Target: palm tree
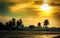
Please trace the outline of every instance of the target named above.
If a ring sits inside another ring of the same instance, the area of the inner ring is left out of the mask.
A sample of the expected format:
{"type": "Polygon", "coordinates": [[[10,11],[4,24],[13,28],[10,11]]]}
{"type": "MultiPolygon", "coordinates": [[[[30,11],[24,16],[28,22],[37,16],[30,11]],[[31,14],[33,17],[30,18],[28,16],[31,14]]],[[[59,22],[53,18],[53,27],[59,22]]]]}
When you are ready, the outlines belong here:
{"type": "Polygon", "coordinates": [[[49,25],[49,21],[46,19],[44,22],[44,26],[47,27],[49,25]]]}
{"type": "Polygon", "coordinates": [[[15,22],[16,20],[14,17],[12,20],[12,24],[14,28],[16,25],[15,23],[17,22],[15,22]]]}
{"type": "Polygon", "coordinates": [[[41,27],[41,24],[42,23],[38,22],[38,27],[41,27]]]}
{"type": "Polygon", "coordinates": [[[20,26],[22,26],[23,22],[21,18],[20,20],[19,18],[20,26]]]}

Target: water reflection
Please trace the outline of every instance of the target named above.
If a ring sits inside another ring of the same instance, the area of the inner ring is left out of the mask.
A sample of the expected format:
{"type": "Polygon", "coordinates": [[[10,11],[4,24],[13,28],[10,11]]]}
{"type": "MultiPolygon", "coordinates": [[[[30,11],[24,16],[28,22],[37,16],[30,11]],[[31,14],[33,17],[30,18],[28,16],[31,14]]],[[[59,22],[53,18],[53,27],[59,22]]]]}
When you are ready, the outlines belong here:
{"type": "Polygon", "coordinates": [[[53,35],[49,34],[44,34],[46,35],[22,35],[12,36],[14,35],[10,36],[6,36],[6,38],[53,38],[60,35],[58,33],[57,35],[51,34],[53,35]]]}

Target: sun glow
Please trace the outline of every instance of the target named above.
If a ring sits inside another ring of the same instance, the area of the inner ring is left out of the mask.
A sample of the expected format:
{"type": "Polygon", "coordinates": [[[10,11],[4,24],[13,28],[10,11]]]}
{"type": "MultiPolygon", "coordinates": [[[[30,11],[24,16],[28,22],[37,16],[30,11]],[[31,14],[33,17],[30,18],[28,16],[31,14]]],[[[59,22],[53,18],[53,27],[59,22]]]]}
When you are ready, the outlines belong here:
{"type": "Polygon", "coordinates": [[[44,0],[44,4],[40,5],[39,8],[41,12],[42,10],[42,14],[45,16],[50,16],[51,14],[50,10],[51,12],[51,6],[49,6],[47,2],[48,2],[48,0],[44,0]]]}
{"type": "Polygon", "coordinates": [[[51,14],[50,10],[51,12],[51,8],[48,4],[44,4],[40,6],[39,5],[39,9],[43,12],[41,13],[45,16],[50,16],[51,14]]]}
{"type": "Polygon", "coordinates": [[[49,11],[50,10],[50,6],[47,5],[49,4],[44,4],[40,7],[41,9],[41,10],[45,11],[49,11]]]}

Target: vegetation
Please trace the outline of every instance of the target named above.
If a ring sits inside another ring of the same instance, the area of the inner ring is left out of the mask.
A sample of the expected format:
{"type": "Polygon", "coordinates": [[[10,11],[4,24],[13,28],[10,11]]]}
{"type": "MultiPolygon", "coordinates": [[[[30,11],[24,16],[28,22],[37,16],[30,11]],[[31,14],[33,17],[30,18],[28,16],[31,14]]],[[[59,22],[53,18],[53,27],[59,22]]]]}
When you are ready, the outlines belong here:
{"type": "MultiPolygon", "coordinates": [[[[37,26],[39,27],[37,27],[34,25],[29,25],[29,27],[25,27],[23,23],[22,19],[20,19],[16,21],[16,19],[15,18],[11,18],[13,19],[9,21],[4,24],[0,22],[0,30],[17,30],[15,29],[22,30],[27,29],[32,28],[30,29],[36,28],[34,29],[39,28],[41,28],[42,27],[40,22],[38,22],[37,26]]],[[[46,27],[49,25],[49,21],[46,19],[44,22],[44,27],[48,28],[46,27]]]]}

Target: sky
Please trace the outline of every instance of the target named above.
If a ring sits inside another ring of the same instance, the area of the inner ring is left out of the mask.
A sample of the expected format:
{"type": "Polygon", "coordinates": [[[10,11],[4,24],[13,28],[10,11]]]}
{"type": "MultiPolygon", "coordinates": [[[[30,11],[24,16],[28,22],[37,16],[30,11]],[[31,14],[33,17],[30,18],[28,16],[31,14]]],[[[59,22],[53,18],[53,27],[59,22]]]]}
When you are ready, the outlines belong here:
{"type": "Polygon", "coordinates": [[[52,0],[54,1],[50,0],[0,0],[0,22],[3,22],[4,23],[12,19],[12,18],[16,18],[17,20],[22,19],[24,23],[25,26],[28,26],[32,24],[36,26],[37,26],[37,23],[40,22],[42,23],[42,27],[43,25],[44,20],[47,19],[48,19],[50,24],[49,23],[49,27],[60,27],[60,8],[59,10],[60,6],[48,6],[49,8],[49,10],[46,6],[44,8],[44,4],[46,5],[48,5],[44,3],[46,2],[43,1],[47,1],[51,3],[54,2],[55,3],[59,3],[60,1],[60,0],[52,0]],[[42,7],[41,8],[41,6],[42,6],[42,7]],[[45,8],[46,7],[46,10],[45,8]],[[43,8],[43,9],[42,10],[42,8],[43,8]]]}

